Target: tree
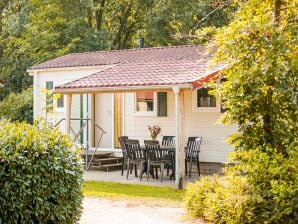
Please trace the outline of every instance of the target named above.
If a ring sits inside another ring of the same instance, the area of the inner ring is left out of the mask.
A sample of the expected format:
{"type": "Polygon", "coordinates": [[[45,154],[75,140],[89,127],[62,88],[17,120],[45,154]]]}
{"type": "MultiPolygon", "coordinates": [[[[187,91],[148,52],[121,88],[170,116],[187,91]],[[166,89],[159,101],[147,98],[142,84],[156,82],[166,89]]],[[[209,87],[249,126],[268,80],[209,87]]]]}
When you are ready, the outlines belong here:
{"type": "Polygon", "coordinates": [[[224,76],[226,81],[221,84],[214,84],[217,89],[214,93],[220,98],[223,106],[227,109],[220,121],[225,125],[238,124],[238,132],[230,136],[227,141],[236,149],[231,155],[230,161],[236,165],[227,168],[223,177],[209,179],[205,178],[189,188],[187,199],[187,205],[191,212],[211,222],[220,223],[298,223],[298,112],[297,108],[298,78],[298,17],[298,0],[247,0],[239,2],[240,10],[236,13],[235,18],[227,27],[222,28],[217,37],[214,45],[218,50],[215,58],[216,62],[226,63],[228,67],[221,72],[219,76],[224,76]],[[207,190],[205,186],[214,186],[207,190]]]}
{"type": "Polygon", "coordinates": [[[21,121],[19,122],[25,121],[28,123],[33,123],[33,89],[31,88],[27,88],[29,89],[23,91],[20,93],[10,93],[4,100],[0,102],[0,118],[3,118],[12,121],[21,121]]]}
{"type": "Polygon", "coordinates": [[[228,139],[235,149],[232,159],[238,162],[234,169],[234,173],[244,173],[255,192],[264,200],[259,203],[258,211],[255,215],[256,220],[265,220],[273,223],[288,222],[297,222],[298,216],[296,212],[298,207],[298,178],[297,174],[298,166],[298,122],[297,98],[298,86],[298,55],[297,51],[298,41],[298,25],[297,21],[298,7],[298,0],[272,0],[268,1],[250,0],[241,2],[241,9],[227,29],[222,29],[217,38],[217,61],[225,62],[230,66],[221,73],[228,80],[218,87],[217,94],[222,100],[224,105],[228,110],[221,120],[224,124],[238,124],[238,132],[228,139]]]}
{"type": "MultiPolygon", "coordinates": [[[[159,46],[198,43],[203,41],[197,41],[196,32],[202,28],[211,26],[218,27],[227,24],[233,14],[234,7],[227,0],[206,0],[202,1],[192,0],[115,0],[111,1],[103,0],[43,0],[3,0],[0,4],[0,77],[6,84],[0,92],[0,101],[11,92],[20,92],[32,85],[32,78],[26,73],[26,69],[34,64],[40,63],[53,58],[70,53],[76,52],[131,48],[136,47],[138,38],[145,37],[146,46],[159,46]]],[[[215,29],[209,29],[206,35],[211,36],[215,29]]]]}
{"type": "Polygon", "coordinates": [[[27,23],[27,19],[28,11],[26,6],[28,1],[24,0],[6,0],[0,2],[0,78],[4,80],[6,84],[0,91],[0,100],[4,98],[10,92],[19,92],[23,89],[27,88],[32,84],[32,80],[25,72],[25,68],[32,64],[31,59],[27,55],[22,57],[17,53],[19,45],[15,43],[22,34],[27,23]]]}
{"type": "Polygon", "coordinates": [[[154,1],[153,7],[148,13],[145,29],[146,40],[148,40],[149,44],[154,46],[157,45],[169,45],[201,43],[201,40],[198,40],[196,33],[199,30],[205,27],[221,27],[228,24],[232,17],[236,8],[230,1],[220,0],[205,0],[201,1],[193,0],[163,0],[159,1],[154,1]]]}

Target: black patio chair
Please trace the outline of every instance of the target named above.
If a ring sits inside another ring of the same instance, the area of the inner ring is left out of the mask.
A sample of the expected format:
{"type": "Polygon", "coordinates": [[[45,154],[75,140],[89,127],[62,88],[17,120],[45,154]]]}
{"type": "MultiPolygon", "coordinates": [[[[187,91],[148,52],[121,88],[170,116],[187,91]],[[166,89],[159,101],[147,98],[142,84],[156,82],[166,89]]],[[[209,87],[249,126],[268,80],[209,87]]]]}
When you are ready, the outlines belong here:
{"type": "MultiPolygon", "coordinates": [[[[147,180],[148,182],[151,165],[154,168],[159,167],[160,167],[161,177],[161,182],[163,182],[163,178],[164,168],[166,164],[170,166],[172,161],[167,157],[164,157],[158,141],[154,141],[146,140],[144,141],[146,150],[147,158],[147,180]]],[[[156,172],[156,176],[158,179],[158,175],[156,172]]]]}
{"type": "Polygon", "coordinates": [[[121,175],[122,177],[124,173],[124,169],[127,164],[127,158],[126,154],[125,143],[128,138],[128,136],[122,136],[118,137],[118,140],[121,146],[122,154],[122,168],[121,175]]]}
{"type": "Polygon", "coordinates": [[[202,140],[202,137],[189,137],[188,140],[186,149],[185,162],[185,170],[186,176],[188,171],[189,177],[190,178],[191,178],[192,168],[192,161],[196,159],[196,163],[198,171],[199,177],[200,175],[200,167],[199,158],[200,148],[202,140]],[[189,162],[189,169],[187,169],[187,165],[189,162]]]}
{"type": "Polygon", "coordinates": [[[141,151],[140,145],[138,140],[132,140],[128,139],[125,143],[126,154],[127,156],[127,180],[128,178],[129,172],[132,167],[130,166],[133,165],[134,165],[135,171],[135,177],[137,177],[137,165],[141,166],[140,167],[140,180],[142,180],[142,171],[146,161],[145,159],[145,155],[143,151],[142,149],[141,151]]]}
{"type": "Polygon", "coordinates": [[[175,136],[163,136],[162,143],[163,146],[171,146],[175,147],[175,136]]]}
{"type": "MultiPolygon", "coordinates": [[[[163,136],[162,142],[162,146],[164,146],[175,147],[176,143],[175,145],[175,136],[163,136]]],[[[167,176],[169,176],[169,168],[170,168],[167,164],[166,169],[167,167],[167,176]]],[[[174,155],[170,154],[167,154],[169,155],[162,155],[165,156],[169,156],[170,158],[174,155]]]]}

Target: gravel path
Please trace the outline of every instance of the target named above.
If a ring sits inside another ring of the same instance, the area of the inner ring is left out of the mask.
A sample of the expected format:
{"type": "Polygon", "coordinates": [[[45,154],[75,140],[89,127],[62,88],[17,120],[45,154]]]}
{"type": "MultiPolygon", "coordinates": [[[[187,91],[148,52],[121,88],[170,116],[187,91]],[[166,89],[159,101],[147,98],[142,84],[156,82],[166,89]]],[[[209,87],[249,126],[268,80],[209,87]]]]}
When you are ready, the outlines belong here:
{"type": "Polygon", "coordinates": [[[183,208],[178,205],[172,204],[174,203],[169,204],[153,203],[148,203],[140,201],[130,200],[124,200],[108,199],[85,197],[83,204],[84,210],[81,219],[80,224],[182,224],[180,223],[187,224],[191,222],[183,222],[182,219],[185,214],[183,208]]]}

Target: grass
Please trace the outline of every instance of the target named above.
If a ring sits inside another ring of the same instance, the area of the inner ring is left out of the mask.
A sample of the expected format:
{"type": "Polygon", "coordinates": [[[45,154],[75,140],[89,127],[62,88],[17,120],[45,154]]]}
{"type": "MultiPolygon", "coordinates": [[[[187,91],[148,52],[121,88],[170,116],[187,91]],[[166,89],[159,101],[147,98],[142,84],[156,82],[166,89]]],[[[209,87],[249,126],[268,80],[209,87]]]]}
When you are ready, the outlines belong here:
{"type": "Polygon", "coordinates": [[[125,184],[110,182],[88,181],[84,181],[83,192],[85,196],[108,197],[113,197],[146,198],[166,200],[177,201],[181,201],[185,193],[185,190],[175,190],[169,187],[162,187],[143,185],[125,184]]]}

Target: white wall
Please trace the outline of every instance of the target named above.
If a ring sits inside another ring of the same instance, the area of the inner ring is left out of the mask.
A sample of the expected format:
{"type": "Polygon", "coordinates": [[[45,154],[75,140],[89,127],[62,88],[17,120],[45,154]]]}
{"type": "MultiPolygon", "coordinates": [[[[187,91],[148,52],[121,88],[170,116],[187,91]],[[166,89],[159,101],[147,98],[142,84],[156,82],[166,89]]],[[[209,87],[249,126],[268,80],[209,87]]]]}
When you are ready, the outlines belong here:
{"type": "MultiPolygon", "coordinates": [[[[194,112],[192,106],[192,91],[185,91],[185,137],[194,136],[202,136],[203,140],[201,149],[200,160],[208,162],[226,162],[228,152],[231,151],[231,147],[227,146],[224,142],[225,138],[230,134],[236,131],[236,127],[225,127],[214,124],[221,115],[219,112],[194,112]]],[[[142,142],[146,139],[150,139],[150,134],[147,128],[147,125],[159,124],[162,129],[162,135],[175,135],[175,128],[174,95],[172,91],[168,91],[168,117],[146,116],[135,116],[134,93],[124,93],[124,134],[132,138],[138,139],[142,142]]],[[[54,81],[54,85],[58,85],[89,75],[107,68],[107,66],[99,66],[97,67],[89,67],[69,69],[52,69],[36,72],[32,71],[31,73],[34,77],[34,119],[41,117],[45,117],[45,97],[41,91],[46,88],[46,81],[54,81]]],[[[95,100],[97,103],[95,115],[97,123],[105,129],[108,133],[100,146],[105,148],[112,147],[113,135],[113,115],[112,94],[102,94],[101,98],[97,96],[95,100]]],[[[80,112],[79,95],[74,95],[72,106],[72,117],[80,118],[80,112]]],[[[61,111],[56,113],[49,119],[54,123],[65,117],[65,111],[61,111]]],[[[158,136],[160,141],[163,136],[158,136]]],[[[64,132],[64,124],[61,128],[64,132]]]]}
{"type": "MultiPolygon", "coordinates": [[[[34,119],[42,118],[46,118],[46,113],[45,109],[46,103],[46,97],[43,92],[46,88],[46,81],[53,81],[55,86],[60,85],[80,78],[96,73],[110,66],[97,66],[95,67],[88,67],[72,68],[50,69],[38,70],[34,71],[30,71],[29,75],[33,75],[34,83],[34,119]]],[[[74,94],[72,101],[72,111],[71,118],[80,118],[80,94],[74,94]]],[[[65,110],[58,110],[56,109],[53,114],[48,116],[47,120],[54,124],[61,119],[66,117],[65,110]]],[[[59,126],[62,131],[66,130],[65,129],[65,122],[59,126]]],[[[78,122],[73,122],[73,126],[77,129],[79,124],[78,122]]]]}
{"type": "MultiPolygon", "coordinates": [[[[228,153],[233,149],[224,143],[225,138],[230,134],[236,131],[236,127],[225,127],[214,124],[221,115],[219,112],[193,112],[192,105],[192,91],[185,91],[184,100],[185,98],[185,137],[186,139],[191,136],[202,136],[203,140],[201,148],[200,160],[207,162],[226,162],[228,153]]],[[[125,93],[125,105],[124,134],[130,137],[130,138],[139,139],[142,145],[144,139],[150,139],[150,134],[147,129],[147,125],[160,124],[162,131],[162,135],[175,135],[175,108],[174,95],[172,91],[169,91],[167,103],[168,113],[168,117],[146,116],[135,116],[134,101],[134,93],[125,93]]],[[[158,140],[162,140],[162,136],[158,136],[158,140]]]]}

